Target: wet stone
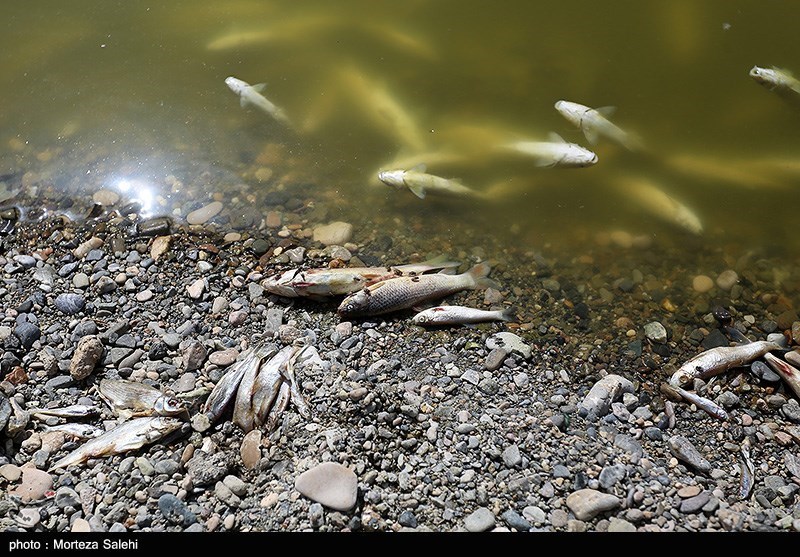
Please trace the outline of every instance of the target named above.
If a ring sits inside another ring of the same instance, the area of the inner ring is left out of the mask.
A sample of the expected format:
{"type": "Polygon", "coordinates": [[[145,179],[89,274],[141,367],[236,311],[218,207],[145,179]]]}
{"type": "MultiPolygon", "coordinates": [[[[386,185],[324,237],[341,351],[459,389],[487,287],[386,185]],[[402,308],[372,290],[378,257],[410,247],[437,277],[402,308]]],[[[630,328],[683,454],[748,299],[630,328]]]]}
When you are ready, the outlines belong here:
{"type": "Polygon", "coordinates": [[[516,352],[522,355],[526,359],[530,359],[532,352],[532,348],[527,344],[516,334],[508,332],[501,332],[490,336],[486,341],[486,346],[489,350],[493,350],[497,348],[501,348],[505,350],[509,353],[516,352]]]}
{"type": "Polygon", "coordinates": [[[655,321],[646,324],[644,327],[645,336],[652,342],[663,344],[667,342],[667,331],[661,323],[655,321]]]}
{"type": "Polygon", "coordinates": [[[204,224],[218,214],[223,209],[223,205],[220,201],[215,201],[189,213],[186,218],[188,224],[193,225],[204,224]]]}

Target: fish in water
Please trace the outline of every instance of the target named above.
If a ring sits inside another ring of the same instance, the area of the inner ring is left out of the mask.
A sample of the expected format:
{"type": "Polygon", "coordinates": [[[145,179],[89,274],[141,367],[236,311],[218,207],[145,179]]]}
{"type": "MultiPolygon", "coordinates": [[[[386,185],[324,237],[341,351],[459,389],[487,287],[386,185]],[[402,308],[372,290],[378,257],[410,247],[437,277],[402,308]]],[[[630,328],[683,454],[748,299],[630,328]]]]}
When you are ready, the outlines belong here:
{"type": "Polygon", "coordinates": [[[575,168],[592,166],[598,162],[598,157],[594,152],[574,143],[567,142],[557,134],[551,133],[548,141],[515,141],[501,145],[502,149],[522,154],[533,158],[537,166],[544,167],[556,167],[575,168]]]}
{"type": "Polygon", "coordinates": [[[407,188],[419,198],[424,199],[428,193],[469,197],[484,197],[483,193],[465,186],[456,180],[444,178],[434,175],[425,173],[425,165],[418,165],[417,167],[407,170],[398,169],[381,171],[378,175],[379,180],[385,184],[399,189],[407,188]]]}
{"type": "Polygon", "coordinates": [[[580,129],[591,144],[595,145],[601,136],[606,138],[632,151],[638,151],[642,148],[640,140],[630,133],[623,130],[614,124],[608,119],[615,111],[616,107],[607,107],[593,108],[574,102],[563,100],[559,100],[555,105],[556,110],[570,122],[580,129]]]}
{"type": "Polygon", "coordinates": [[[506,322],[515,320],[515,309],[511,307],[501,310],[485,310],[463,306],[451,305],[428,308],[417,313],[412,320],[415,324],[423,326],[440,326],[487,322],[488,321],[504,321],[506,322]]]}
{"type": "Polygon", "coordinates": [[[755,66],[750,70],[749,74],[755,81],[770,90],[779,94],[800,95],[800,80],[794,77],[790,71],[775,67],[767,68],[755,66]]]}
{"type": "Polygon", "coordinates": [[[249,105],[254,106],[271,116],[276,120],[292,128],[292,123],[284,111],[265,98],[261,93],[267,85],[262,83],[251,85],[233,76],[225,78],[225,82],[230,89],[240,97],[240,106],[245,107],[249,105]]]}
{"type": "Polygon", "coordinates": [[[696,235],[702,234],[703,226],[698,216],[687,206],[673,198],[648,179],[635,177],[618,177],[612,185],[617,188],[625,199],[636,201],[640,207],[665,221],[675,225],[696,235]]]}
{"type": "Polygon", "coordinates": [[[438,299],[463,290],[493,287],[495,283],[487,278],[490,271],[489,265],[481,262],[462,274],[454,275],[441,273],[427,274],[410,277],[397,277],[378,282],[346,297],[337,309],[339,315],[344,318],[379,315],[413,307],[432,299],[438,299]]]}
{"type": "Polygon", "coordinates": [[[349,294],[378,281],[398,276],[422,274],[426,272],[458,267],[461,262],[447,261],[443,255],[420,263],[383,267],[360,267],[322,268],[305,270],[293,269],[263,280],[260,284],[269,292],[286,297],[325,297],[349,294]]]}
{"type": "Polygon", "coordinates": [[[110,456],[134,450],[160,439],[180,428],[184,421],[173,417],[150,416],[138,418],[128,421],[101,435],[90,440],[54,464],[48,471],[51,472],[58,469],[80,464],[93,457],[99,457],[110,456]]]}

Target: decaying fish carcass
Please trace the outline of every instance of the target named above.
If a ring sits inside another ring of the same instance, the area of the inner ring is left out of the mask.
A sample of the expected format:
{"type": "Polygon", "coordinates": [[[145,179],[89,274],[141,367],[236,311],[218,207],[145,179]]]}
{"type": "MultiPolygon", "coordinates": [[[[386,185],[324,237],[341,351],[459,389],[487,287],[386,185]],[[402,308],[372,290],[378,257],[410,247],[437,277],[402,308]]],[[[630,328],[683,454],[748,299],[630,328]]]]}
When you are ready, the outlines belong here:
{"type": "Polygon", "coordinates": [[[223,376],[212,391],[202,409],[211,423],[217,422],[233,401],[233,421],[247,433],[255,428],[265,426],[268,432],[274,430],[282,413],[291,401],[303,417],[309,417],[308,406],[298,387],[294,371],[297,365],[318,363],[320,359],[316,349],[309,345],[290,345],[278,350],[275,345],[264,345],[250,351],[223,376]]]}

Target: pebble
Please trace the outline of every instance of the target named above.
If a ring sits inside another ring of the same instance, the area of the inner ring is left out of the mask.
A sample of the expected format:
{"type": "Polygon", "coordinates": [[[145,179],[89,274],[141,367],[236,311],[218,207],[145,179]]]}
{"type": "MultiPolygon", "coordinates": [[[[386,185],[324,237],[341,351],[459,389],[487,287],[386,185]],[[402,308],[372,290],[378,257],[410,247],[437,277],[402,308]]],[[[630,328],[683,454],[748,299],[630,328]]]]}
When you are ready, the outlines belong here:
{"type": "Polygon", "coordinates": [[[620,506],[621,502],[616,496],[600,492],[592,489],[587,488],[571,493],[566,500],[566,504],[578,520],[585,521],[590,520],[601,513],[615,509],[620,506]]]}
{"type": "Polygon", "coordinates": [[[313,230],[313,240],[327,246],[332,245],[343,245],[351,239],[353,232],[353,226],[348,223],[340,221],[336,221],[325,225],[316,226],[313,230]]]}
{"type": "Polygon", "coordinates": [[[208,357],[208,361],[213,364],[222,367],[228,366],[235,362],[240,352],[233,348],[228,349],[212,352],[208,357]]]}
{"type": "Polygon", "coordinates": [[[84,533],[92,531],[90,525],[88,521],[82,518],[76,518],[73,522],[71,528],[71,532],[76,533],[84,533]]]}
{"type": "Polygon", "coordinates": [[[205,279],[202,278],[198,278],[185,288],[190,298],[196,300],[200,298],[205,290],[205,279]]]}
{"type": "Polygon", "coordinates": [[[29,350],[35,342],[41,338],[41,332],[38,326],[32,323],[26,322],[20,322],[14,329],[14,334],[19,340],[22,346],[27,350],[29,350]]]}
{"type": "Polygon", "coordinates": [[[22,469],[14,464],[5,464],[0,467],[0,476],[1,476],[10,482],[16,482],[21,477],[22,473],[22,469]]]}
{"type": "Polygon", "coordinates": [[[686,437],[678,435],[674,435],[668,439],[669,448],[671,452],[675,457],[697,470],[703,473],[707,473],[711,471],[711,464],[706,460],[686,437]]]}
{"type": "Polygon", "coordinates": [[[204,345],[200,341],[194,340],[190,340],[184,347],[182,351],[182,355],[185,371],[190,372],[201,368],[205,361],[207,356],[207,351],[204,345]]]}
{"type": "Polygon", "coordinates": [[[607,532],[636,532],[636,526],[626,520],[615,517],[611,517],[609,521],[607,532]]]}
{"type": "Polygon", "coordinates": [[[716,285],[721,289],[726,292],[730,291],[733,287],[739,280],[738,274],[733,270],[728,269],[719,274],[716,280],[716,285]]]}
{"type": "Polygon", "coordinates": [[[167,253],[170,247],[172,239],[172,236],[158,236],[153,239],[151,245],[150,252],[150,256],[154,261],[158,261],[160,257],[167,253]]]}
{"type": "Polygon", "coordinates": [[[62,293],[57,296],[54,301],[54,304],[57,309],[66,315],[73,315],[83,310],[85,306],[85,299],[83,295],[75,293],[62,293]]]}
{"type": "Polygon", "coordinates": [[[217,200],[189,213],[186,217],[187,224],[196,225],[204,224],[218,214],[223,208],[223,204],[217,200]]]}
{"type": "Polygon", "coordinates": [[[104,244],[103,240],[97,237],[92,237],[78,246],[78,247],[73,250],[73,254],[77,259],[82,259],[88,255],[90,251],[100,248],[104,244]]]}
{"type": "Polygon", "coordinates": [[[502,332],[491,335],[486,341],[486,346],[490,351],[500,347],[508,352],[516,352],[522,355],[526,360],[530,358],[532,353],[532,348],[527,344],[516,334],[509,332],[502,332]]]}
{"type": "Polygon", "coordinates": [[[157,505],[163,516],[171,523],[187,526],[196,522],[198,518],[189,510],[184,502],[174,495],[166,493],[159,497],[157,505]]]}
{"type": "Polygon", "coordinates": [[[347,512],[355,506],[358,488],[358,480],[355,474],[351,469],[334,462],[325,462],[300,474],[295,481],[295,488],[303,495],[332,509],[347,512]]]}
{"type": "Polygon", "coordinates": [[[518,465],[522,462],[522,458],[520,452],[518,444],[514,444],[509,446],[504,450],[502,454],[502,458],[504,462],[507,467],[512,468],[518,465]]]}
{"type": "Polygon", "coordinates": [[[590,416],[601,417],[606,415],[609,411],[612,403],[621,398],[624,393],[633,393],[634,389],[633,384],[627,379],[619,375],[613,374],[609,374],[602,378],[594,384],[579,406],[579,412],[584,416],[590,416]]]}
{"type": "Polygon", "coordinates": [[[53,479],[51,475],[43,471],[33,468],[22,468],[22,480],[20,484],[9,491],[9,494],[19,497],[23,503],[33,502],[42,500],[52,489],[53,485],[53,479]]]}
{"type": "Polygon", "coordinates": [[[138,292],[135,296],[136,301],[141,302],[146,302],[152,299],[154,295],[153,291],[149,289],[145,289],[145,290],[138,292]]]}
{"type": "Polygon", "coordinates": [[[190,475],[195,486],[205,486],[213,484],[220,480],[228,474],[231,466],[230,458],[227,453],[221,452],[214,453],[210,455],[204,451],[198,450],[186,464],[187,473],[190,475]]]}
{"type": "Polygon", "coordinates": [[[705,275],[696,275],[693,280],[693,289],[697,292],[701,293],[705,293],[709,291],[714,287],[714,283],[713,279],[705,275]]]}
{"type": "Polygon", "coordinates": [[[260,430],[254,429],[247,433],[244,437],[240,449],[240,453],[243,464],[247,469],[254,469],[260,460],[261,456],[261,439],[262,435],[260,430]]]}
{"type": "Polygon", "coordinates": [[[667,342],[667,329],[659,322],[655,321],[646,324],[644,327],[644,331],[646,338],[652,342],[663,344],[667,342]]]}
{"type": "Polygon", "coordinates": [[[62,486],[56,491],[55,498],[56,506],[62,510],[68,507],[80,508],[80,498],[77,492],[73,489],[67,486],[62,486]]]}
{"type": "Polygon", "coordinates": [[[484,362],[484,368],[490,371],[494,371],[500,368],[508,355],[508,351],[504,348],[498,348],[491,349],[484,362]]]}
{"type": "Polygon", "coordinates": [[[710,494],[706,490],[696,495],[680,502],[679,511],[685,514],[690,514],[699,512],[710,500],[710,494]]]}
{"type": "Polygon", "coordinates": [[[467,516],[464,521],[464,526],[467,531],[472,532],[484,532],[490,530],[496,526],[496,519],[491,510],[485,507],[480,507],[467,516]]]}
{"type": "Polygon", "coordinates": [[[84,379],[90,375],[102,358],[105,349],[102,343],[96,335],[88,335],[81,338],[76,348],[70,363],[70,375],[72,379],[77,381],[84,379]]]}

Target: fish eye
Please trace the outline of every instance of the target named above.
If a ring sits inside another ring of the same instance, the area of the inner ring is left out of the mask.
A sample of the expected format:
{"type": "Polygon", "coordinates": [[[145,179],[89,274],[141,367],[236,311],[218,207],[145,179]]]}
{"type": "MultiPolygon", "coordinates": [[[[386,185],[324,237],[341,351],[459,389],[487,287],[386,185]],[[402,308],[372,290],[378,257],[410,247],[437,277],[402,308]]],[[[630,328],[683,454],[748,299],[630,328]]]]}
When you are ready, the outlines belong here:
{"type": "Polygon", "coordinates": [[[420,323],[426,323],[429,321],[429,317],[425,315],[418,315],[417,318],[417,322],[420,323]]]}

